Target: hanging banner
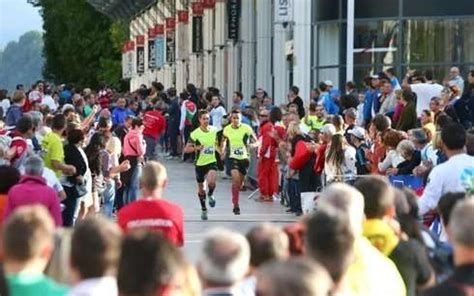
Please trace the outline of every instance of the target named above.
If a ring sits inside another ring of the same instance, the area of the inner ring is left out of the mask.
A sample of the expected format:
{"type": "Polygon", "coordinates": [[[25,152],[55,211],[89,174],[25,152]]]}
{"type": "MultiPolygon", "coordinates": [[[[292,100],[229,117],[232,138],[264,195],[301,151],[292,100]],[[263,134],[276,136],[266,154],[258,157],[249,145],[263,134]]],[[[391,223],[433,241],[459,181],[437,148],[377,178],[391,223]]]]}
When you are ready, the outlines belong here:
{"type": "Polygon", "coordinates": [[[153,28],[149,28],[148,33],[148,69],[154,69],[156,66],[156,59],[155,40],[156,36],[155,27],[151,27],[153,28]]]}
{"type": "Polygon", "coordinates": [[[240,16],[241,2],[241,0],[228,0],[227,3],[228,26],[228,39],[230,39],[236,41],[239,39],[240,16]]]}
{"type": "Polygon", "coordinates": [[[206,9],[213,9],[215,8],[216,0],[202,0],[203,7],[206,9]]]}
{"type": "Polygon", "coordinates": [[[175,60],[176,43],[175,37],[176,19],[173,17],[168,17],[170,18],[166,18],[166,62],[169,63],[173,63],[175,60]]]}
{"type": "Polygon", "coordinates": [[[201,53],[203,50],[203,17],[201,16],[193,16],[192,21],[192,52],[195,53],[201,53]]]}
{"type": "Polygon", "coordinates": [[[127,43],[129,42],[125,42],[123,45],[122,50],[122,58],[121,62],[122,72],[122,79],[125,79],[126,77],[126,70],[127,52],[128,48],[127,43]]]}
{"type": "Polygon", "coordinates": [[[285,23],[292,22],[293,20],[293,0],[276,0],[275,3],[275,22],[278,23],[285,23]]]}
{"type": "Polygon", "coordinates": [[[177,13],[178,17],[178,21],[179,23],[183,23],[187,24],[189,20],[189,14],[187,10],[179,10],[177,13]]]}
{"type": "Polygon", "coordinates": [[[136,47],[136,72],[139,74],[143,74],[145,70],[145,48],[144,50],[145,37],[144,35],[140,35],[136,37],[137,46],[136,47]]]}
{"type": "Polygon", "coordinates": [[[134,51],[135,45],[134,41],[130,40],[129,42],[128,40],[126,63],[127,64],[126,69],[126,78],[131,78],[133,74],[134,70],[135,58],[135,53],[134,51]]]}
{"type": "Polygon", "coordinates": [[[203,3],[199,2],[194,2],[191,4],[192,12],[193,16],[202,16],[204,11],[203,3]]]}
{"type": "Polygon", "coordinates": [[[164,37],[165,29],[164,25],[160,24],[159,24],[155,26],[156,39],[155,37],[155,60],[156,68],[160,68],[164,66],[165,62],[165,39],[164,37]]]}

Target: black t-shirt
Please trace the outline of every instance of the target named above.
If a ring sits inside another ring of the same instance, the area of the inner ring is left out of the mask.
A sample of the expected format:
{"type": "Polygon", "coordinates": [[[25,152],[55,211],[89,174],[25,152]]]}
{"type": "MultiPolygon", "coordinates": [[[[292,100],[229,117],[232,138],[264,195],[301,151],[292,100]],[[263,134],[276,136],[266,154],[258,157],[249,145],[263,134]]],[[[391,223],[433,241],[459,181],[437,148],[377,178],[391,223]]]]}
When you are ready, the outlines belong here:
{"type": "Polygon", "coordinates": [[[470,296],[474,295],[474,263],[456,267],[452,276],[447,279],[447,280],[436,286],[423,292],[422,295],[427,296],[439,296],[443,295],[454,296],[470,296]]]}
{"type": "Polygon", "coordinates": [[[432,271],[426,251],[423,245],[416,240],[412,239],[406,241],[401,241],[388,257],[394,262],[402,277],[406,286],[408,296],[413,296],[417,295],[417,285],[423,285],[431,278],[432,271]]]}

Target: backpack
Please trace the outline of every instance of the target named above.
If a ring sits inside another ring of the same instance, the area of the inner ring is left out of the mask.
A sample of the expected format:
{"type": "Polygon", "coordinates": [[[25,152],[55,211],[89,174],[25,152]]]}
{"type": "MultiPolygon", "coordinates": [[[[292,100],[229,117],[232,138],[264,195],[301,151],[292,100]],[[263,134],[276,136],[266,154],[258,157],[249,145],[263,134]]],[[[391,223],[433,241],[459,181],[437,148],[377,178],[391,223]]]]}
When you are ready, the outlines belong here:
{"type": "Polygon", "coordinates": [[[190,100],[187,100],[184,102],[185,106],[185,125],[188,126],[192,126],[193,122],[193,120],[197,111],[197,108],[195,103],[190,100]]]}
{"type": "Polygon", "coordinates": [[[444,242],[440,241],[439,237],[427,228],[423,227],[421,229],[423,239],[425,243],[428,256],[430,262],[435,272],[436,278],[438,282],[443,281],[449,277],[452,273],[454,269],[453,256],[453,251],[451,246],[444,242]]]}

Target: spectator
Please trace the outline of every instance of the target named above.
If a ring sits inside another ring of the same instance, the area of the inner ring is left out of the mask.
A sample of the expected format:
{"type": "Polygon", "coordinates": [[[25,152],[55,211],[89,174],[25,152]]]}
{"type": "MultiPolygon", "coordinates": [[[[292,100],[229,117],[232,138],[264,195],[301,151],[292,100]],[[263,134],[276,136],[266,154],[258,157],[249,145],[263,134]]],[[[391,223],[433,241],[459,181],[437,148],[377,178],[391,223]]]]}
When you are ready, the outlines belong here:
{"type": "Polygon", "coordinates": [[[355,159],[355,163],[357,175],[365,175],[370,173],[370,164],[365,156],[365,152],[368,148],[365,140],[366,138],[365,130],[362,128],[357,126],[347,132],[350,136],[350,143],[356,148],[355,159]]]}
{"type": "Polygon", "coordinates": [[[397,168],[388,169],[387,172],[388,175],[411,175],[413,171],[416,167],[420,165],[421,161],[421,155],[420,151],[416,150],[416,148],[412,141],[408,140],[402,140],[397,146],[397,152],[403,157],[404,161],[398,164],[397,168]]]}
{"type": "Polygon", "coordinates": [[[342,281],[346,273],[349,266],[354,258],[354,234],[351,229],[347,213],[329,204],[324,204],[317,209],[319,210],[306,221],[307,230],[305,234],[305,239],[307,252],[310,257],[323,265],[329,273],[334,283],[335,289],[334,293],[350,293],[344,285],[342,281]]]}
{"type": "Polygon", "coordinates": [[[107,295],[114,296],[118,295],[116,277],[120,250],[121,236],[120,230],[113,222],[100,217],[93,217],[85,220],[78,224],[73,233],[71,243],[71,253],[70,258],[74,288],[70,292],[68,295],[73,296],[83,296],[81,295],[96,296],[107,295]]]}
{"type": "Polygon", "coordinates": [[[150,161],[144,166],[140,181],[142,198],[129,204],[121,209],[118,213],[118,223],[123,230],[129,231],[138,228],[146,228],[158,231],[163,232],[165,237],[178,246],[182,246],[184,242],[183,235],[183,212],[181,208],[175,204],[163,199],[163,191],[167,183],[167,173],[165,167],[159,163],[154,161],[150,161]]]}
{"type": "Polygon", "coordinates": [[[447,79],[447,84],[449,85],[453,85],[457,86],[460,90],[460,93],[463,93],[464,87],[464,80],[460,74],[460,71],[458,67],[451,67],[447,79]]]}
{"type": "Polygon", "coordinates": [[[467,155],[465,151],[466,134],[462,125],[455,123],[446,125],[442,130],[441,135],[442,146],[449,160],[433,168],[428,177],[428,182],[422,196],[419,200],[419,207],[420,215],[424,215],[429,211],[435,209],[441,196],[447,192],[466,191],[472,189],[472,182],[470,179],[474,171],[474,157],[467,155]]]}
{"type": "Polygon", "coordinates": [[[325,80],[323,84],[319,84],[322,86],[325,86],[325,90],[323,94],[322,93],[320,101],[319,103],[324,106],[324,108],[327,114],[334,115],[338,114],[340,109],[337,100],[338,94],[339,96],[339,91],[335,88],[333,88],[333,82],[329,80],[325,80]]]}
{"type": "Polygon", "coordinates": [[[223,229],[216,229],[213,231],[209,232],[203,243],[201,257],[199,258],[197,266],[203,286],[203,294],[209,296],[216,295],[238,295],[238,286],[244,278],[248,271],[250,260],[250,249],[248,243],[243,235],[223,229]]]}
{"type": "Polygon", "coordinates": [[[353,182],[357,173],[356,164],[356,150],[345,142],[344,137],[340,134],[335,134],[331,140],[330,146],[328,147],[326,152],[324,169],[326,178],[326,183],[329,184],[335,182],[353,182]]]}
{"type": "Polygon", "coordinates": [[[286,261],[269,262],[262,267],[258,274],[257,290],[256,295],[277,296],[291,296],[295,295],[302,296],[322,296],[331,295],[332,282],[326,270],[318,264],[309,260],[302,258],[293,258],[286,261]]]}
{"type": "Polygon", "coordinates": [[[156,160],[156,146],[162,133],[166,130],[166,118],[162,114],[160,109],[155,105],[152,110],[145,112],[143,116],[143,123],[144,125],[143,136],[146,143],[146,149],[145,156],[146,160],[156,160]]]}
{"type": "MultiPolygon", "coordinates": [[[[52,95],[53,94],[51,88],[47,88],[44,92],[44,96],[41,104],[44,105],[48,106],[51,112],[54,113],[58,108],[58,104],[55,100],[52,95]]],[[[87,117],[88,113],[87,115],[84,115],[87,117]]]]}
{"type": "Polygon", "coordinates": [[[213,96],[212,99],[211,104],[212,108],[209,114],[210,114],[211,118],[211,125],[215,127],[217,131],[221,131],[223,129],[222,124],[222,120],[225,115],[227,115],[227,113],[221,100],[219,96],[213,96]]]}
{"type": "Polygon", "coordinates": [[[414,144],[416,149],[420,151],[421,161],[421,165],[415,168],[414,174],[419,176],[423,175],[433,167],[437,164],[437,156],[436,151],[433,146],[427,133],[423,128],[418,128],[420,129],[415,129],[411,131],[411,137],[410,135],[411,140],[414,144]]]}
{"type": "Polygon", "coordinates": [[[118,126],[119,125],[123,125],[127,116],[131,115],[133,116],[134,115],[132,111],[128,108],[127,107],[127,100],[122,97],[117,100],[117,104],[115,108],[113,109],[112,114],[112,122],[114,127],[118,126]]]}
{"type": "Polygon", "coordinates": [[[42,104],[44,95],[43,90],[44,92],[44,85],[43,81],[37,81],[34,86],[34,89],[29,93],[28,97],[29,103],[30,105],[36,102],[37,102],[40,104],[42,104]]]}
{"type": "Polygon", "coordinates": [[[69,289],[64,286],[60,285],[44,275],[43,272],[46,267],[54,249],[54,224],[46,209],[41,206],[36,205],[23,207],[14,212],[6,222],[3,235],[4,264],[9,291],[9,295],[33,296],[40,295],[49,295],[54,296],[65,295],[69,289]]]}
{"type": "Polygon", "coordinates": [[[10,146],[11,151],[14,153],[10,159],[10,164],[21,171],[23,169],[24,163],[27,157],[33,152],[29,149],[27,141],[33,137],[34,132],[34,128],[33,121],[31,116],[26,114],[17,121],[16,130],[16,136],[12,140],[10,146]]]}
{"type": "Polygon", "coordinates": [[[387,81],[382,84],[382,91],[380,99],[381,103],[381,107],[380,108],[379,113],[382,114],[390,116],[393,115],[397,101],[396,95],[393,89],[392,83],[388,81],[387,81]]]}
{"type": "Polygon", "coordinates": [[[180,117],[181,115],[179,98],[176,93],[176,89],[171,87],[168,91],[168,97],[170,98],[170,102],[168,110],[167,123],[167,132],[170,142],[170,154],[168,158],[174,159],[179,157],[178,150],[178,141],[179,133],[180,117]]]}
{"type": "Polygon", "coordinates": [[[14,210],[22,206],[28,205],[39,204],[43,205],[48,210],[54,221],[57,227],[62,226],[62,222],[61,211],[58,197],[56,192],[52,188],[48,187],[44,178],[42,177],[44,164],[41,158],[34,156],[30,156],[25,163],[25,174],[21,179],[19,183],[11,188],[8,193],[8,199],[4,214],[6,219],[11,215],[14,210]]]}
{"type": "Polygon", "coordinates": [[[121,174],[123,185],[123,193],[122,198],[124,205],[137,199],[138,194],[138,181],[141,171],[142,164],[144,161],[144,157],[146,150],[146,144],[143,138],[143,134],[144,127],[142,119],[138,118],[134,118],[131,125],[132,129],[124,136],[123,155],[126,160],[129,160],[130,165],[130,169],[121,174]]]}
{"type": "Polygon", "coordinates": [[[436,83],[427,83],[426,78],[423,74],[414,71],[410,71],[406,76],[402,82],[402,86],[405,91],[410,91],[416,94],[416,105],[414,101],[413,103],[416,109],[416,116],[421,116],[422,110],[429,108],[430,100],[434,97],[439,97],[443,88],[442,86],[436,83]],[[411,83],[408,81],[411,80],[411,83]]]}
{"type": "Polygon", "coordinates": [[[297,105],[298,109],[298,112],[297,110],[300,119],[304,117],[305,116],[305,112],[304,105],[303,101],[301,97],[299,97],[299,88],[296,86],[292,86],[289,91],[288,95],[289,105],[293,103],[297,105]]]}
{"type": "Polygon", "coordinates": [[[26,100],[26,96],[24,92],[22,91],[15,91],[12,98],[12,104],[8,109],[5,115],[5,123],[7,130],[11,130],[15,129],[17,121],[23,116],[22,108],[24,105],[26,100]]]}
{"type": "Polygon", "coordinates": [[[266,263],[276,260],[279,261],[285,261],[289,256],[289,240],[287,235],[279,228],[269,223],[265,223],[254,227],[246,234],[246,237],[250,247],[250,275],[248,275],[242,284],[243,294],[246,295],[255,295],[256,281],[256,274],[259,268],[266,263]]]}
{"type": "Polygon", "coordinates": [[[0,165],[0,180],[2,180],[0,183],[0,227],[3,223],[3,214],[5,211],[6,205],[8,201],[8,193],[11,188],[19,182],[21,177],[20,172],[15,168],[10,166],[4,165],[0,165]]]}
{"type": "Polygon", "coordinates": [[[444,107],[443,104],[443,103],[440,97],[434,97],[430,99],[429,110],[432,112],[434,121],[436,121],[438,115],[442,112],[444,107]]]}
{"type": "Polygon", "coordinates": [[[426,109],[422,111],[422,113],[420,119],[421,124],[423,128],[424,129],[429,133],[428,136],[431,140],[431,143],[434,144],[436,135],[436,127],[434,124],[434,119],[433,115],[431,111],[426,109]]]}
{"type": "Polygon", "coordinates": [[[338,208],[346,212],[349,216],[349,223],[355,239],[354,248],[354,258],[349,267],[345,275],[345,282],[349,294],[368,295],[406,295],[406,291],[404,283],[395,265],[389,259],[385,257],[362,236],[364,213],[364,199],[361,193],[352,187],[345,184],[333,184],[324,191],[321,197],[322,203],[329,203],[338,208]]]}
{"type": "Polygon", "coordinates": [[[455,269],[453,274],[445,281],[422,294],[428,296],[435,295],[471,295],[474,288],[473,274],[474,270],[474,258],[472,255],[474,252],[474,238],[472,228],[474,221],[474,199],[467,199],[459,202],[455,207],[450,217],[450,222],[448,228],[448,236],[454,247],[454,255],[455,269]]]}
{"type": "Polygon", "coordinates": [[[390,82],[391,83],[394,90],[402,89],[401,88],[398,78],[396,76],[395,70],[392,66],[391,68],[386,69],[384,73],[389,78],[390,82]]]}
{"type": "Polygon", "coordinates": [[[320,105],[316,105],[315,103],[311,103],[309,106],[309,112],[310,113],[305,116],[304,123],[309,127],[310,131],[318,131],[322,129],[322,128],[326,123],[326,119],[324,113],[324,107],[320,105]]]}
{"type": "Polygon", "coordinates": [[[52,131],[44,136],[42,143],[42,148],[46,151],[43,155],[45,166],[53,170],[59,178],[62,174],[69,175],[73,175],[76,173],[76,169],[74,166],[65,164],[64,159],[64,153],[62,141],[62,137],[64,132],[66,128],[66,117],[62,114],[56,114],[53,119],[52,126],[52,131]]]}
{"type": "Polygon", "coordinates": [[[232,109],[238,109],[243,110],[249,105],[244,101],[243,94],[237,91],[233,93],[232,100],[232,109]]]}
{"type": "MultiPolygon", "coordinates": [[[[400,118],[397,123],[396,128],[398,130],[407,131],[411,129],[416,127],[417,115],[415,107],[415,99],[418,103],[418,101],[415,97],[414,93],[409,91],[405,90],[401,93],[400,100],[401,104],[403,105],[403,109],[400,115],[400,118]]],[[[421,116],[421,110],[420,113],[421,116]]]]}
{"type": "Polygon", "coordinates": [[[387,170],[391,168],[395,168],[405,160],[401,155],[396,149],[398,145],[402,140],[403,138],[400,132],[395,130],[388,130],[383,134],[382,143],[386,151],[386,155],[383,161],[378,164],[378,169],[383,175],[387,170]]]}
{"type": "Polygon", "coordinates": [[[367,219],[364,222],[363,234],[374,246],[395,263],[404,281],[407,288],[407,295],[412,296],[417,295],[418,288],[422,288],[434,282],[434,278],[424,246],[418,241],[414,239],[403,240],[397,234],[395,215],[395,194],[389,183],[380,177],[374,176],[360,179],[355,183],[355,187],[363,194],[365,206],[364,212],[367,219]]]}
{"type": "Polygon", "coordinates": [[[348,144],[352,142],[350,140],[351,136],[349,132],[357,126],[356,124],[357,116],[357,110],[354,108],[350,108],[345,110],[344,111],[344,119],[345,125],[344,136],[348,144]]]}
{"type": "Polygon", "coordinates": [[[372,119],[374,113],[378,113],[380,107],[377,99],[380,93],[379,88],[379,79],[378,75],[372,75],[369,80],[368,88],[365,94],[363,113],[364,115],[364,125],[367,125],[372,119]]]}
{"type": "Polygon", "coordinates": [[[186,262],[184,257],[178,248],[161,235],[157,233],[142,231],[136,231],[126,236],[122,242],[117,279],[118,283],[119,295],[124,296],[174,295],[191,296],[198,296],[200,288],[195,270],[186,262]]]}

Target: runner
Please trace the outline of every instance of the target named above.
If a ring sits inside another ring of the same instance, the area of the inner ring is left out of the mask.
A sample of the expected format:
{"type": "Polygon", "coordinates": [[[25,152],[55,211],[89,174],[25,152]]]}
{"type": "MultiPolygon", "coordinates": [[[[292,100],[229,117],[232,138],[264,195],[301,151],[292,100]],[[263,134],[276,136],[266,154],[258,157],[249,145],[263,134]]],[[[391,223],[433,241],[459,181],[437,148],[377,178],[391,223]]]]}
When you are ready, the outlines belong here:
{"type": "Polygon", "coordinates": [[[209,125],[210,116],[207,110],[200,110],[198,114],[198,118],[200,126],[190,134],[190,138],[183,152],[188,153],[196,152],[195,170],[197,183],[198,183],[198,196],[200,201],[202,213],[201,214],[201,220],[207,220],[208,218],[206,203],[206,178],[207,180],[208,193],[207,195],[210,207],[215,207],[216,202],[213,195],[216,185],[216,176],[217,166],[216,151],[218,151],[217,130],[215,127],[209,125]]]}
{"type": "Polygon", "coordinates": [[[247,145],[250,139],[253,143],[258,141],[252,129],[249,125],[241,123],[241,113],[239,109],[236,109],[231,112],[231,124],[225,127],[223,132],[224,140],[222,145],[222,151],[225,151],[225,147],[227,140],[230,147],[230,153],[229,157],[231,164],[232,186],[232,193],[233,213],[236,215],[240,215],[239,196],[240,189],[247,173],[247,170],[249,166],[249,158],[247,149],[247,145]]]}

